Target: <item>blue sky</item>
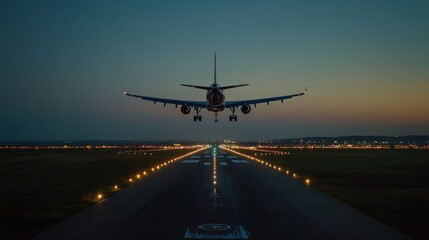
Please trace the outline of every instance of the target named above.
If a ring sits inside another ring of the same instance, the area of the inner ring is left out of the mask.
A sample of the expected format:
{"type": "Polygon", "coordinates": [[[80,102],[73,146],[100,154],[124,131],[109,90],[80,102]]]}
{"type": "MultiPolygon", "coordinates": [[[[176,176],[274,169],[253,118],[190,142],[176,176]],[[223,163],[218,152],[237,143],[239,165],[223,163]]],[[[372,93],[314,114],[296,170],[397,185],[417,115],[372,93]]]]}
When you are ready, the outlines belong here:
{"type": "Polygon", "coordinates": [[[0,140],[114,139],[264,139],[311,136],[429,134],[429,113],[427,93],[429,89],[429,4],[424,1],[3,1],[0,5],[2,37],[0,41],[0,67],[1,97],[0,140]],[[284,102],[258,106],[248,115],[239,114],[237,123],[229,123],[227,111],[220,114],[220,123],[214,124],[213,113],[202,111],[203,123],[193,123],[191,114],[186,116],[173,107],[165,107],[123,96],[122,88],[137,94],[183,99],[204,100],[204,91],[179,87],[180,83],[208,85],[213,81],[213,54],[216,50],[218,57],[218,81],[223,85],[250,83],[249,87],[225,91],[227,100],[234,100],[274,96],[300,92],[308,85],[310,94],[284,102]]]}

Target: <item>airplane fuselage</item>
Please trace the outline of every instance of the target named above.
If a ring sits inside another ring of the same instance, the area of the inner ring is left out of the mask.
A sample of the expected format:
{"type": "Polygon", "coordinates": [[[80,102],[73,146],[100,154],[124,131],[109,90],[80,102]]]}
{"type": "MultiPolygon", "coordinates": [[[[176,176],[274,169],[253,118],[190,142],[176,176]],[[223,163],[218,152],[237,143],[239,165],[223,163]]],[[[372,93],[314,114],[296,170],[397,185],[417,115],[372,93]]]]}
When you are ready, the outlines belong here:
{"type": "Polygon", "coordinates": [[[207,103],[208,103],[207,108],[209,111],[216,112],[223,111],[225,107],[224,108],[225,99],[225,95],[224,95],[222,90],[218,88],[220,87],[220,85],[216,83],[214,83],[210,86],[210,90],[207,91],[206,97],[207,103]]]}

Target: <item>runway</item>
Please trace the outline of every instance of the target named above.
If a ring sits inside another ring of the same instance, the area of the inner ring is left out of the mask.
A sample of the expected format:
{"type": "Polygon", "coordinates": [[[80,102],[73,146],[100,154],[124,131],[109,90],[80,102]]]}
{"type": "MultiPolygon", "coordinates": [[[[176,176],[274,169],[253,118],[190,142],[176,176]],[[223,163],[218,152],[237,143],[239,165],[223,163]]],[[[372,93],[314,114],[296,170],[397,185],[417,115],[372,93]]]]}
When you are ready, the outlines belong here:
{"type": "Polygon", "coordinates": [[[369,217],[350,206],[284,174],[218,148],[211,148],[170,165],[127,188],[114,194],[39,235],[34,239],[198,239],[202,238],[215,239],[410,239],[395,230],[369,217]]]}

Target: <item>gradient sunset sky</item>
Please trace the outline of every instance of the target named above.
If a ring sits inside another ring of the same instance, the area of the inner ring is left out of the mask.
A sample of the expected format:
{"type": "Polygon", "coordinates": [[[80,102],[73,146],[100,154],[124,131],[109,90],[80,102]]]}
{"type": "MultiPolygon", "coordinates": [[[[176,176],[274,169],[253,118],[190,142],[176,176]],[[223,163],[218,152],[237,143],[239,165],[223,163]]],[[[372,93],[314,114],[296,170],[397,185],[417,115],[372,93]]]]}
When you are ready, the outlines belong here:
{"type": "Polygon", "coordinates": [[[122,139],[160,140],[165,139],[235,139],[239,140],[284,138],[314,136],[429,134],[429,3],[424,1],[207,1],[1,1],[0,6],[1,31],[0,46],[0,110],[0,141],[21,140],[122,139]],[[220,85],[247,83],[251,86],[224,91],[228,100],[236,100],[276,96],[301,92],[308,86],[308,94],[281,103],[261,104],[248,115],[238,114],[238,122],[228,122],[229,111],[220,112],[219,123],[214,123],[213,113],[202,110],[203,122],[193,123],[192,115],[183,115],[179,109],[124,96],[121,89],[137,94],[175,99],[205,100],[205,91],[178,86],[183,83],[209,86],[213,80],[213,54],[216,50],[218,59],[217,75],[220,85]]]}

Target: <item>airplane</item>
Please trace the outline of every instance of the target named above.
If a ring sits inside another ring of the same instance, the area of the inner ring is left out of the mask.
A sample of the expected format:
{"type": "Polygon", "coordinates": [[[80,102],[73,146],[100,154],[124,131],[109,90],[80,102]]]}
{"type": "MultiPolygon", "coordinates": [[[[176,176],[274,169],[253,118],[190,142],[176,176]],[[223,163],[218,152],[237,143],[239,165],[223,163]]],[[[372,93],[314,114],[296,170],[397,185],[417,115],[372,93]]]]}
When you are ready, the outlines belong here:
{"type": "Polygon", "coordinates": [[[163,103],[164,107],[168,104],[175,105],[176,109],[180,105],[181,112],[186,115],[190,113],[192,109],[195,110],[194,121],[201,121],[202,119],[200,113],[201,109],[206,109],[210,112],[214,112],[215,122],[218,122],[218,112],[221,112],[226,109],[229,109],[232,113],[229,117],[229,121],[237,121],[237,117],[235,113],[236,109],[240,108],[241,112],[244,114],[250,113],[252,104],[256,108],[256,104],[264,103],[268,104],[273,101],[281,101],[295,97],[305,95],[307,92],[307,87],[304,92],[295,94],[282,96],[265,98],[236,101],[225,101],[225,96],[223,92],[225,90],[250,85],[248,84],[243,84],[226,86],[222,86],[217,83],[216,74],[216,52],[214,55],[214,82],[208,87],[195,85],[181,84],[181,86],[190,87],[207,91],[206,96],[206,101],[192,101],[160,98],[131,94],[125,91],[124,90],[124,95],[132,97],[140,98],[143,100],[151,101],[155,104],[158,102],[163,103]]]}

